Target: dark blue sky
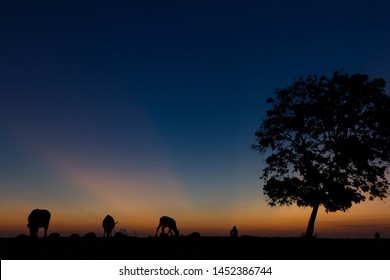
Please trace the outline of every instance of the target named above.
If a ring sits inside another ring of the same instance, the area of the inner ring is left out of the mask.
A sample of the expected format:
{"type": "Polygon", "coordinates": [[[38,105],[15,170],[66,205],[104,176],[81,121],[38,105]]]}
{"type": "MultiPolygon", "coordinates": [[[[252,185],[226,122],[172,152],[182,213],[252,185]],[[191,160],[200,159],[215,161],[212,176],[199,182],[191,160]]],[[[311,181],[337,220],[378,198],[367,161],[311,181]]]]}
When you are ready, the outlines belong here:
{"type": "MultiPolygon", "coordinates": [[[[46,199],[56,202],[73,198],[88,180],[74,180],[76,170],[90,179],[100,174],[106,178],[121,178],[118,188],[125,188],[127,180],[137,177],[143,187],[152,179],[155,196],[164,191],[166,177],[172,178],[194,204],[208,212],[229,207],[233,204],[256,204],[265,207],[260,181],[261,159],[250,147],[254,140],[253,135],[265,112],[265,100],[276,88],[288,85],[299,75],[313,73],[330,75],[334,70],[343,70],[348,73],[366,73],[372,78],[381,77],[390,82],[390,4],[386,1],[331,1],[38,1],[1,1],[0,6],[0,166],[1,197],[35,194],[30,207],[46,199]]],[[[182,208],[173,206],[170,212],[182,208]]]]}

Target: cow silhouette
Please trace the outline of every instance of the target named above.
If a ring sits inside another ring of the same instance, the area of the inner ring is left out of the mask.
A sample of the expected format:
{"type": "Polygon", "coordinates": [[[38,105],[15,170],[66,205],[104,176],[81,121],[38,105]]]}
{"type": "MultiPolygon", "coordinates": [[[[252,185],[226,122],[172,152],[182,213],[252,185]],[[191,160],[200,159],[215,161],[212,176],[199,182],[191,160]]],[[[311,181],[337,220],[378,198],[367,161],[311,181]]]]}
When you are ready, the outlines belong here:
{"type": "Polygon", "coordinates": [[[34,209],[30,214],[28,217],[28,223],[27,225],[30,230],[30,237],[34,238],[38,237],[38,232],[39,228],[43,227],[44,229],[44,237],[47,237],[47,232],[49,225],[51,214],[48,210],[44,209],[34,209]]]}
{"type": "Polygon", "coordinates": [[[110,237],[112,232],[112,231],[117,223],[117,222],[114,221],[113,217],[112,217],[109,215],[107,215],[104,219],[102,223],[102,224],[104,231],[103,237],[110,237]]]}
{"type": "Polygon", "coordinates": [[[164,231],[167,226],[169,230],[167,234],[172,236],[173,232],[177,237],[179,234],[179,230],[177,230],[176,222],[174,219],[167,216],[162,216],[160,219],[159,224],[156,231],[156,238],[160,228],[161,228],[162,234],[164,237],[165,233],[164,231]]]}

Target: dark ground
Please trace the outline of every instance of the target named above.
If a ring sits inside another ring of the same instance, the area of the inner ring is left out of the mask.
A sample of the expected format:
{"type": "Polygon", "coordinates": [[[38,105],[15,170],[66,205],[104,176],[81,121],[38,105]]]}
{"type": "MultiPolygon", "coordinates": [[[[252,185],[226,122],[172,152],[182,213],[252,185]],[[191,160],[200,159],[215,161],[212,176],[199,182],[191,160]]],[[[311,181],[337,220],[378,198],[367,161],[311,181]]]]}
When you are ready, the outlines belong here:
{"type": "Polygon", "coordinates": [[[211,260],[222,259],[236,259],[243,260],[247,259],[292,260],[343,260],[347,259],[358,260],[390,260],[390,239],[324,239],[318,238],[310,240],[299,238],[275,238],[253,237],[240,237],[233,239],[226,237],[181,237],[157,238],[113,237],[108,239],[79,237],[75,238],[67,237],[45,238],[31,239],[27,237],[19,238],[0,238],[0,256],[2,260],[32,259],[79,260],[85,259],[98,260],[106,260],[135,259],[139,260],[158,259],[182,259],[186,260],[197,259],[211,260]]]}

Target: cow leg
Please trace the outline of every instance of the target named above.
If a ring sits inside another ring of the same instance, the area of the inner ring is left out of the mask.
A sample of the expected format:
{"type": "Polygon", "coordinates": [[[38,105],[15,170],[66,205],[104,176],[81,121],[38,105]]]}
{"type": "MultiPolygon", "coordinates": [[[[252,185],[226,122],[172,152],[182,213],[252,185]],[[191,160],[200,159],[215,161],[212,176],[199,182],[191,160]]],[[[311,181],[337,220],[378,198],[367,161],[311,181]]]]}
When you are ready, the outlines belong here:
{"type": "Polygon", "coordinates": [[[47,229],[49,228],[45,227],[44,230],[44,237],[47,237],[47,229]]]}
{"type": "Polygon", "coordinates": [[[161,226],[162,225],[159,225],[156,230],[156,232],[155,236],[157,237],[158,232],[161,226]]]}

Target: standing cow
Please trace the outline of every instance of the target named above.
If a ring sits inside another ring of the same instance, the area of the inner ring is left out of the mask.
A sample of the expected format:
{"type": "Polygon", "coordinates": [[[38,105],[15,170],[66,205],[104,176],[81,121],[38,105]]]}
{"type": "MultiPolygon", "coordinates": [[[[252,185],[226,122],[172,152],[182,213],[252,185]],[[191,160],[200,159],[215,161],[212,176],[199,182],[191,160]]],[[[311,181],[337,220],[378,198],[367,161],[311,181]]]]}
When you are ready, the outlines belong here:
{"type": "Polygon", "coordinates": [[[162,234],[166,234],[165,233],[164,231],[167,226],[169,230],[167,234],[168,235],[170,234],[172,237],[172,232],[176,233],[175,234],[175,236],[179,236],[179,230],[177,230],[176,222],[174,219],[167,216],[162,216],[160,219],[159,224],[156,231],[156,237],[160,228],[161,228],[162,234]]]}
{"type": "Polygon", "coordinates": [[[30,237],[34,238],[38,237],[38,232],[39,228],[43,227],[44,229],[44,237],[47,237],[47,232],[49,225],[51,214],[48,210],[42,209],[34,209],[30,214],[28,217],[28,223],[27,225],[30,230],[30,237]]]}
{"type": "Polygon", "coordinates": [[[104,219],[102,223],[102,224],[104,231],[103,237],[110,237],[112,232],[112,231],[117,223],[117,222],[114,221],[113,217],[112,217],[109,215],[107,215],[104,219]]]}

